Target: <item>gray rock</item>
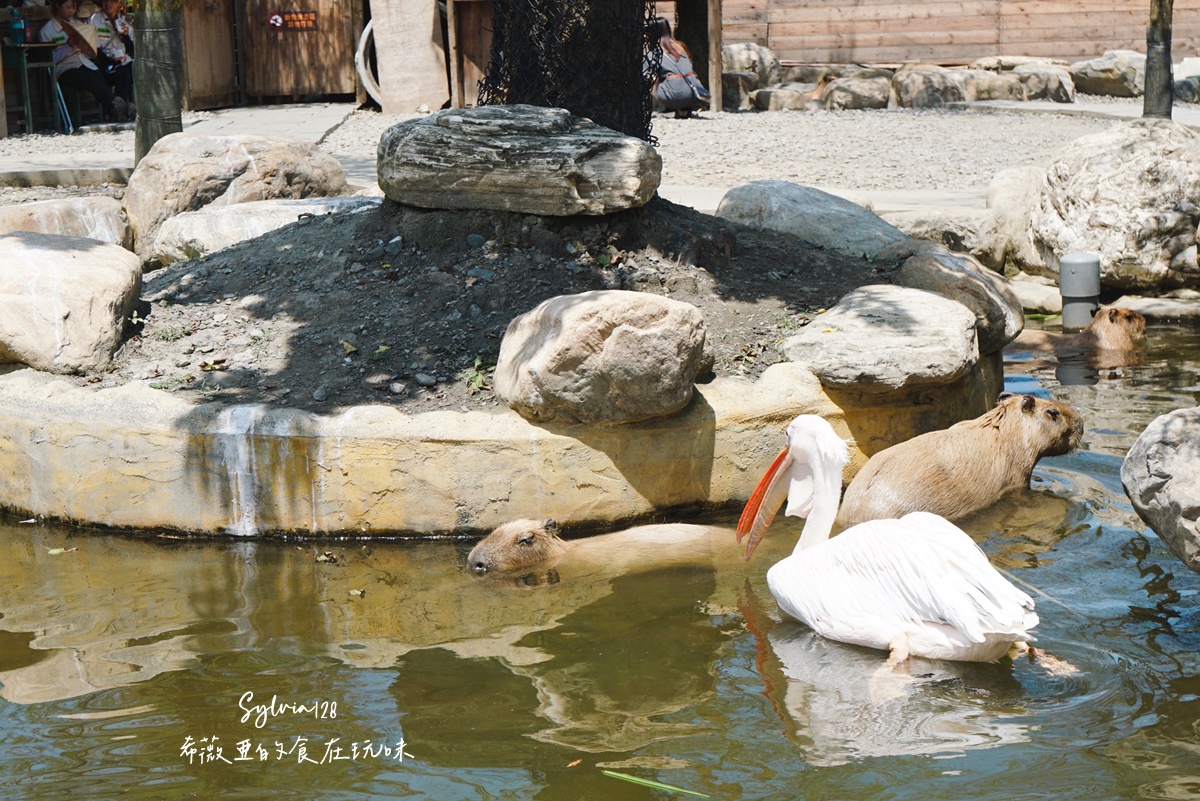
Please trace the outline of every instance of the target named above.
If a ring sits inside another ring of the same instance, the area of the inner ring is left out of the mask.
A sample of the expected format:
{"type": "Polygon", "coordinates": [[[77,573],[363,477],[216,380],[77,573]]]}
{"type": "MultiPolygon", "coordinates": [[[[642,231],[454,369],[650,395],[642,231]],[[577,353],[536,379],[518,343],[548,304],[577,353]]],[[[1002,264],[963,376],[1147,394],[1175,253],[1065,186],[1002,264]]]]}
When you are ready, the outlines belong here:
{"type": "Polygon", "coordinates": [[[602,290],[551,298],[510,323],[503,339],[494,378],[495,393],[527,419],[539,421],[563,420],[590,423],[629,423],[672,414],[686,407],[693,396],[695,378],[711,369],[713,357],[700,311],[690,304],[647,293],[616,290],[602,290]]]}
{"type": "Polygon", "coordinates": [[[155,241],[158,229],[167,219],[182,212],[276,198],[294,199],[343,195],[348,191],[343,170],[338,161],[309,142],[290,138],[247,135],[229,136],[208,136],[178,132],[158,140],[131,174],[122,202],[136,253],[146,259],[155,241]]]}
{"type": "Polygon", "coordinates": [[[917,65],[912,67],[906,67],[896,72],[892,79],[892,86],[899,106],[907,108],[942,108],[949,104],[966,101],[967,97],[962,85],[950,70],[938,67],[917,65]]]}
{"type": "Polygon", "coordinates": [[[597,125],[561,109],[516,105],[444,110],[424,118],[404,121],[386,130],[380,140],[377,163],[380,188],[395,202],[426,208],[499,210],[557,216],[580,214],[601,215],[644,205],[653,196],[661,180],[661,157],[648,143],[597,125]]]}
{"type": "Polygon", "coordinates": [[[1143,118],[1114,124],[1107,131],[1076,140],[1065,154],[1048,167],[1040,204],[1032,219],[1033,239],[1048,267],[1056,273],[1060,256],[1070,252],[1091,252],[1100,255],[1103,285],[1123,289],[1165,289],[1200,286],[1200,267],[1196,260],[1196,233],[1200,215],[1200,134],[1171,120],[1143,118]]]}
{"type": "Polygon", "coordinates": [[[756,181],[729,189],[715,211],[717,216],[753,227],[783,231],[797,236],[821,247],[842,253],[870,258],[889,245],[908,240],[907,234],[854,203],[820,190],[783,181],[756,181]]]}
{"type": "Polygon", "coordinates": [[[1074,103],[1076,95],[1076,88],[1070,72],[1065,66],[1058,66],[1050,64],[1031,63],[1017,66],[1012,71],[1024,86],[1027,100],[1046,100],[1062,103],[1074,103]]]}
{"type": "Polygon", "coordinates": [[[996,172],[989,185],[986,197],[987,210],[991,212],[985,237],[996,240],[1003,249],[1001,272],[1006,272],[1010,266],[1021,271],[1051,276],[1056,275],[1046,265],[1040,251],[1033,242],[1032,220],[1040,205],[1046,171],[1036,167],[1013,167],[996,172]]]}
{"type": "Polygon", "coordinates": [[[1104,95],[1119,97],[1137,97],[1143,95],[1145,83],[1145,55],[1135,51],[1118,50],[1106,52],[1098,58],[1076,62],[1070,65],[1070,72],[1077,91],[1087,94],[1104,95]]]}
{"type": "Polygon", "coordinates": [[[782,343],[781,350],[789,360],[806,363],[827,387],[888,392],[916,387],[946,385],[967,373],[979,360],[975,315],[963,305],[936,293],[896,286],[868,285],[845,295],[838,304],[782,343]]]}
{"type": "Polygon", "coordinates": [[[800,111],[814,110],[824,108],[824,104],[820,101],[809,98],[800,90],[777,86],[757,90],[751,93],[751,102],[754,108],[760,110],[779,111],[783,110],[800,111]]]}
{"type": "Polygon", "coordinates": [[[823,98],[826,107],[831,110],[870,109],[886,109],[891,101],[891,77],[863,77],[851,76],[836,79],[825,87],[823,98]]]}
{"type": "Polygon", "coordinates": [[[141,289],[141,261],[133,254],[117,245],[91,240],[20,231],[0,236],[0,363],[24,363],[36,369],[56,373],[89,372],[106,366],[119,344],[126,324],[137,305],[141,289]]]}
{"type": "Polygon", "coordinates": [[[1178,410],[1157,418],[1143,431],[1125,457],[1121,469],[1121,479],[1125,492],[1138,515],[1192,571],[1200,572],[1200,408],[1178,410]]]}
{"type": "Polygon", "coordinates": [[[736,71],[722,73],[723,105],[723,110],[730,111],[748,110],[752,108],[751,95],[758,87],[758,74],[752,71],[736,71]]]}
{"type": "Polygon", "coordinates": [[[1024,327],[1024,318],[1020,301],[1005,279],[982,266],[970,255],[952,252],[938,243],[917,240],[891,246],[876,257],[880,262],[901,261],[900,267],[892,278],[897,285],[935,292],[959,302],[975,314],[979,352],[985,355],[998,352],[1018,335],[1024,327]]]}
{"type": "Polygon", "coordinates": [[[755,43],[739,43],[722,46],[722,62],[724,71],[733,72],[752,72],[758,76],[757,88],[765,88],[780,83],[782,79],[782,65],[775,53],[765,46],[755,43]]]}

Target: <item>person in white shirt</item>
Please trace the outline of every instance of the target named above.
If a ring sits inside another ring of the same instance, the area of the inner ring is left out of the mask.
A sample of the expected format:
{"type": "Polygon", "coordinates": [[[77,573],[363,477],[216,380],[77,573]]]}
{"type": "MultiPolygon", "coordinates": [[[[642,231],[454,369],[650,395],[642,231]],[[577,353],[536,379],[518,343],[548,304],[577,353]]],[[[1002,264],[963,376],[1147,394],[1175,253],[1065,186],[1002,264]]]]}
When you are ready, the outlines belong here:
{"type": "Polygon", "coordinates": [[[126,117],[125,101],[121,98],[119,108],[117,100],[94,61],[96,50],[74,26],[79,0],[50,0],[49,6],[52,16],[43,26],[39,34],[39,41],[55,44],[54,55],[57,81],[61,85],[89,92],[101,107],[106,120],[121,121],[126,117]]]}
{"type": "Polygon", "coordinates": [[[125,101],[127,119],[133,119],[137,113],[133,101],[132,28],[126,18],[122,0],[101,0],[100,9],[89,17],[88,22],[96,28],[97,34],[98,64],[115,95],[125,101]]]}

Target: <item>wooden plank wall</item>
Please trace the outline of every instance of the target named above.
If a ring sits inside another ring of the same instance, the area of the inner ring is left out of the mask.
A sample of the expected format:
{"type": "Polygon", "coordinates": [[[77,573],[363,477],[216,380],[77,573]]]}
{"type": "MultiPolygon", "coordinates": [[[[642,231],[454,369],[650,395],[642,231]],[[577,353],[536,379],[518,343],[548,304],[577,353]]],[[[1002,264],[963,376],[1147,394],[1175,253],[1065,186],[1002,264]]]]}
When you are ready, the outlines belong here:
{"type": "MultiPolygon", "coordinates": [[[[922,62],[961,64],[989,55],[1028,55],[1073,61],[1098,56],[1107,50],[1130,49],[1145,53],[1145,31],[1149,13],[1148,0],[859,0],[723,0],[723,32],[725,43],[753,42],[769,46],[782,61],[820,63],[889,63],[922,62]]],[[[1176,61],[1195,55],[1200,44],[1200,0],[1175,0],[1173,19],[1173,56],[1176,61]]]]}
{"type": "Polygon", "coordinates": [[[245,91],[252,99],[298,98],[306,95],[355,94],[357,77],[353,61],[361,24],[356,27],[352,5],[356,0],[247,0],[244,5],[245,91]],[[316,11],[318,31],[277,31],[267,25],[270,14],[290,11],[316,11]]]}
{"type": "Polygon", "coordinates": [[[182,8],[182,37],[184,46],[182,100],[184,110],[196,110],[217,108],[234,105],[237,101],[237,63],[234,39],[234,11],[232,2],[213,2],[209,0],[184,0],[182,8]]]}

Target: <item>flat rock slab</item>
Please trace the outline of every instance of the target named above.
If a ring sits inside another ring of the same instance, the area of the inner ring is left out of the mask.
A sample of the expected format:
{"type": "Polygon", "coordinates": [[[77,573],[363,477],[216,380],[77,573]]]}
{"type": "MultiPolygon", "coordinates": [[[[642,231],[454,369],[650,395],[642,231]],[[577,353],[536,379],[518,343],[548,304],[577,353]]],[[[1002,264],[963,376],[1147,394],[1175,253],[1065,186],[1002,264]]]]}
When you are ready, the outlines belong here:
{"type": "Polygon", "coordinates": [[[1155,297],[1131,295],[1122,296],[1111,305],[1126,308],[1139,312],[1149,319],[1160,319],[1164,320],[1179,319],[1200,320],[1200,292],[1183,290],[1166,297],[1155,297]]]}
{"type": "Polygon", "coordinates": [[[650,144],[574,116],[562,109],[517,105],[441,111],[428,117],[402,122],[383,132],[378,149],[378,181],[386,196],[397,202],[422,208],[499,210],[552,216],[601,215],[642,206],[652,198],[661,181],[662,159],[650,144]]]}

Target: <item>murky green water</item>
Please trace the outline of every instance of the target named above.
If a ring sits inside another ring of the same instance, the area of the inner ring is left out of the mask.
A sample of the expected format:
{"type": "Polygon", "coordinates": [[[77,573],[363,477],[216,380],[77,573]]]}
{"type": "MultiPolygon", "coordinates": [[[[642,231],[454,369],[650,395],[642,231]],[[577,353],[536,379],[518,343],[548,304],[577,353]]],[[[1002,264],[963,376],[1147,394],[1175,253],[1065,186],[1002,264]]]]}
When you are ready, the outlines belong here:
{"type": "Polygon", "coordinates": [[[917,666],[910,677],[882,669],[883,655],[817,639],[799,625],[781,624],[763,579],[767,566],[789,551],[800,528],[780,522],[753,563],[743,564],[729,534],[695,565],[621,576],[564,574],[542,586],[479,580],[462,569],[468,543],[227,543],[88,533],[12,520],[0,523],[0,792],[5,799],[118,798],[211,798],[646,799],[667,795],[603,775],[606,768],[729,799],[1179,799],[1200,796],[1200,582],[1134,516],[1120,487],[1119,468],[1126,449],[1152,418],[1200,399],[1200,333],[1156,325],[1144,363],[1094,375],[1012,359],[1008,389],[1051,395],[1083,409],[1088,424],[1083,451],[1041,463],[1032,492],[1020,494],[966,525],[996,562],[1057,600],[1039,599],[1040,644],[1081,671],[1058,677],[1033,664],[917,666]],[[271,700],[307,708],[256,716],[271,700]]]}

